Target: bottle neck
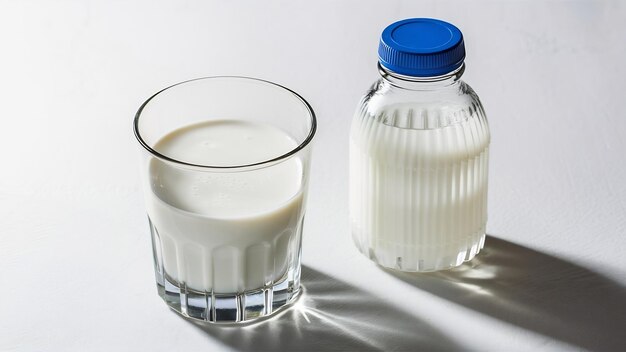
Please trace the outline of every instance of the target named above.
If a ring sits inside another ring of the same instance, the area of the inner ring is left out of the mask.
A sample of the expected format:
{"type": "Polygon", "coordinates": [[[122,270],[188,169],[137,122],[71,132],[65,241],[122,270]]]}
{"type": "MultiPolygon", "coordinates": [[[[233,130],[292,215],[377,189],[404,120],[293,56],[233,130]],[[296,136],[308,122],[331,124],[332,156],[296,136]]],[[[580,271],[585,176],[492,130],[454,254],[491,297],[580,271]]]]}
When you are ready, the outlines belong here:
{"type": "Polygon", "coordinates": [[[383,80],[392,85],[403,89],[416,90],[429,90],[441,88],[456,84],[460,81],[460,77],[463,75],[465,68],[464,62],[459,68],[444,75],[425,77],[407,76],[396,73],[387,69],[378,62],[378,69],[383,80]]]}

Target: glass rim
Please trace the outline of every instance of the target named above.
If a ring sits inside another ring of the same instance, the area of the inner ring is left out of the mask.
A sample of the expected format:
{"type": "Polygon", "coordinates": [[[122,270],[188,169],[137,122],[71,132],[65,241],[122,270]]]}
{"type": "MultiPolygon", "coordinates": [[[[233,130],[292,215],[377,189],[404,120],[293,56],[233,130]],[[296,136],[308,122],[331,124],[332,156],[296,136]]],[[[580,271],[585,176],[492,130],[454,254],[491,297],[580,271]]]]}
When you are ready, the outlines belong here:
{"type": "Polygon", "coordinates": [[[262,79],[244,76],[239,76],[224,75],[220,76],[208,76],[182,81],[166,87],[158,91],[148,98],[139,108],[135,115],[133,122],[133,126],[134,134],[140,145],[151,154],[160,159],[187,167],[218,170],[234,170],[255,167],[259,167],[276,163],[283,160],[287,159],[306,147],[312,141],[317,129],[317,119],[314,111],[310,104],[299,94],[295,91],[277,83],[262,79]],[[238,165],[230,165],[220,166],[190,163],[172,158],[159,152],[154,149],[144,141],[139,130],[139,120],[145,107],[155,98],[164,92],[180,85],[201,80],[224,79],[229,79],[254,81],[280,88],[290,93],[302,103],[308,112],[311,119],[311,124],[308,134],[305,139],[294,148],[285,153],[271,159],[261,161],[253,163],[238,165]]]}

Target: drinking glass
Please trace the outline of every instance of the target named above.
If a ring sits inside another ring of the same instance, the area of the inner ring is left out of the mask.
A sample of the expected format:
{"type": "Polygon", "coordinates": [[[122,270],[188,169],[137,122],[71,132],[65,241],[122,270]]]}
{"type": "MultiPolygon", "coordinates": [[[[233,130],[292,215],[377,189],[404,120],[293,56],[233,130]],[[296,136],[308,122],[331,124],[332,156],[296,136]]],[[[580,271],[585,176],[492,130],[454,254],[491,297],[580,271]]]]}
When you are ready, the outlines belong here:
{"type": "Polygon", "coordinates": [[[245,322],[269,315],[296,299],[300,291],[301,242],[310,166],[311,145],[316,129],[316,117],[311,107],[300,95],[285,87],[268,81],[244,77],[223,76],[202,78],[179,83],[159,91],[142,104],[134,119],[134,132],[141,148],[141,177],[152,240],[157,292],[170,308],[186,317],[217,323],[245,322]]]}

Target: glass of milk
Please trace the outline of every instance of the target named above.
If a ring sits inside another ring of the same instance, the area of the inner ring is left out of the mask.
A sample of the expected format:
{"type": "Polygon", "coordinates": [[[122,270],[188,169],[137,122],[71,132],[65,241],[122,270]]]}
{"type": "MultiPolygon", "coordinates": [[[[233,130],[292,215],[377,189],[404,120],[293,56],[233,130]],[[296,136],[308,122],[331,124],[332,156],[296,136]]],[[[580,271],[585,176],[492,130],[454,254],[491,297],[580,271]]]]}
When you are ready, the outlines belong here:
{"type": "Polygon", "coordinates": [[[134,132],[141,146],[141,174],[152,239],[155,272],[158,292],[168,306],[184,316],[208,322],[245,322],[271,314],[295,299],[300,291],[300,268],[301,242],[310,163],[311,143],[316,131],[316,119],[312,108],[301,96],[285,87],[263,80],[241,77],[208,77],[180,83],[159,91],[141,106],[134,119],[134,132]]]}

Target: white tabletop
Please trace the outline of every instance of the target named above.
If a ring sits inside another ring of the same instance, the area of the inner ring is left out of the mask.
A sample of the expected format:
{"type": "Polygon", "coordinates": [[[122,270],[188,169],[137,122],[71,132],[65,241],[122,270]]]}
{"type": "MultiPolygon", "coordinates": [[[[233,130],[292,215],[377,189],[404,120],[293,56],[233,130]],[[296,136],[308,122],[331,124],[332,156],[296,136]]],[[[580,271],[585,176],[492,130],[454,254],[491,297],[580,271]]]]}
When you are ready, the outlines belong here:
{"type": "Polygon", "coordinates": [[[626,89],[626,8],[623,2],[450,1],[177,1],[4,1],[0,1],[0,296],[0,351],[35,351],[358,350],[486,350],[491,351],[626,350],[626,304],[626,115],[624,105],[626,89]],[[131,132],[131,121],[140,103],[160,88],[186,79],[215,75],[244,75],[272,80],[294,89],[308,99],[319,117],[319,133],[316,137],[303,251],[303,283],[307,291],[295,307],[271,320],[245,327],[198,327],[170,311],[156,294],[148,229],[139,183],[138,146],[131,132]],[[383,271],[357,252],[349,234],[347,192],[348,130],[357,101],[377,76],[376,53],[379,34],[388,23],[408,17],[438,17],[458,25],[465,35],[467,52],[465,81],[475,88],[487,109],[492,135],[487,248],[473,261],[457,270],[424,275],[398,275],[383,271]]]}

